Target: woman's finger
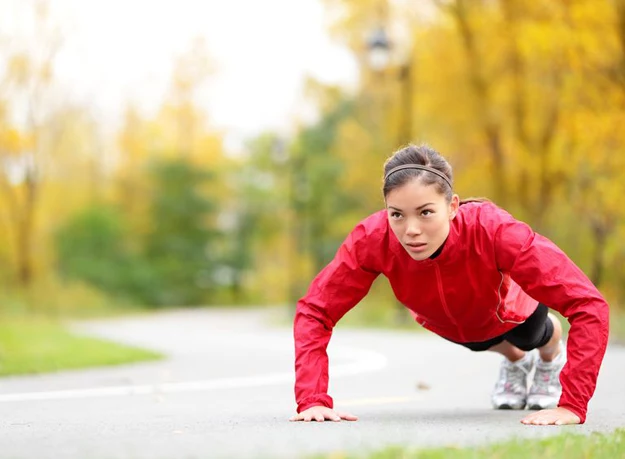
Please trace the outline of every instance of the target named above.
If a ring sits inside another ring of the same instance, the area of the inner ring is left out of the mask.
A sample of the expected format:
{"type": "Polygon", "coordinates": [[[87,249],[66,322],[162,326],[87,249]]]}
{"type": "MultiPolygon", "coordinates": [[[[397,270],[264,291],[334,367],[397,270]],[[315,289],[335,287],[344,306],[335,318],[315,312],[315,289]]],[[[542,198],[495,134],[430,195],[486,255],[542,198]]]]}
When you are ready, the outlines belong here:
{"type": "Polygon", "coordinates": [[[555,416],[548,414],[539,416],[535,416],[531,418],[527,418],[522,421],[524,424],[537,425],[553,425],[557,422],[559,418],[555,416]]]}
{"type": "Polygon", "coordinates": [[[339,412],[337,412],[337,414],[340,418],[341,419],[349,421],[357,421],[358,419],[358,417],[353,415],[349,413],[339,412]]]}
{"type": "Polygon", "coordinates": [[[355,416],[348,413],[337,412],[329,408],[316,408],[306,410],[293,416],[288,420],[293,421],[300,421],[309,422],[313,421],[322,422],[329,420],[337,422],[342,420],[355,421],[359,419],[355,416]]]}
{"type": "Polygon", "coordinates": [[[554,409],[549,409],[530,414],[521,420],[522,423],[528,425],[561,425],[578,424],[580,421],[579,417],[569,410],[559,407],[554,409]]]}

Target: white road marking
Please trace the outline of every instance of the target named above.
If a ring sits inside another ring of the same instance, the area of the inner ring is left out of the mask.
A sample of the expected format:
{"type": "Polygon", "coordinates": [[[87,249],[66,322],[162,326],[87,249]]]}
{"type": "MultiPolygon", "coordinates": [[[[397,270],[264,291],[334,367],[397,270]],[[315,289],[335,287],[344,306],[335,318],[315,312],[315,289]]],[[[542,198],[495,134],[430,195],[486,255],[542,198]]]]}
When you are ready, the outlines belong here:
{"type": "MultiPolygon", "coordinates": [[[[246,377],[226,378],[183,382],[86,388],[51,391],[0,394],[0,402],[75,399],[139,395],[208,391],[212,390],[256,387],[290,383],[294,384],[294,374],[290,372],[246,377]]],[[[328,350],[331,359],[338,358],[348,359],[352,362],[330,366],[332,378],[341,377],[377,371],[385,367],[388,359],[380,353],[360,349],[340,347],[328,350]]]]}

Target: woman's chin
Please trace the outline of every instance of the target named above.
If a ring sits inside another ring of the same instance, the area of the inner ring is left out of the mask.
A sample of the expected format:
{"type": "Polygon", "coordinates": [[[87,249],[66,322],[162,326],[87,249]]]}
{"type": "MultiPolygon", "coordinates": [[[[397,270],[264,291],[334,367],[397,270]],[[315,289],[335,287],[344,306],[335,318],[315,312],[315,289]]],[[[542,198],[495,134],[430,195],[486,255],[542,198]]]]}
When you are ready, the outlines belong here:
{"type": "Polygon", "coordinates": [[[411,258],[417,261],[421,261],[427,259],[431,256],[430,250],[425,250],[417,252],[414,251],[406,248],[406,252],[408,253],[411,258]]]}

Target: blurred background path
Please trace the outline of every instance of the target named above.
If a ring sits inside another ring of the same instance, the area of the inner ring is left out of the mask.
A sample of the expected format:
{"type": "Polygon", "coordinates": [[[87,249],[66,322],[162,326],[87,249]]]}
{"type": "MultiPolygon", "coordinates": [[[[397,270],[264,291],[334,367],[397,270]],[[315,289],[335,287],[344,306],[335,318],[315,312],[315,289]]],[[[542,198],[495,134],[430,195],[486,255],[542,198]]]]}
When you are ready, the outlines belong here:
{"type": "Polygon", "coordinates": [[[305,457],[312,454],[339,451],[355,452],[399,444],[411,446],[467,445],[513,437],[541,437],[566,432],[576,433],[609,432],[625,424],[623,381],[625,377],[625,347],[610,346],[595,395],[591,403],[587,425],[561,428],[524,427],[519,422],[523,412],[490,410],[489,395],[497,375],[499,357],[493,354],[475,354],[430,334],[401,331],[336,328],[331,345],[331,392],[338,408],[358,414],[361,420],[354,423],[288,423],[295,408],[292,386],[293,348],[288,318],[270,310],[209,309],[175,311],[137,317],[74,323],[77,332],[159,350],[169,355],[165,361],[35,376],[0,379],[0,449],[2,457],[21,458],[66,458],[122,458],[305,457]]]}

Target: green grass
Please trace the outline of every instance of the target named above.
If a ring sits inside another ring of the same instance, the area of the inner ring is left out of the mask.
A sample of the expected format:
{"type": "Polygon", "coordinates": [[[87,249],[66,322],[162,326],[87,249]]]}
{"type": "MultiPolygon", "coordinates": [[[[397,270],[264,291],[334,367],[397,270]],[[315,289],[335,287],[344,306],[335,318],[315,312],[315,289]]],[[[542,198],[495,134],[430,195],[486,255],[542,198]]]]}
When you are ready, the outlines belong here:
{"type": "Polygon", "coordinates": [[[610,434],[592,434],[587,436],[576,434],[563,434],[543,440],[515,440],[483,447],[461,449],[452,447],[422,450],[411,450],[403,448],[394,447],[368,454],[354,455],[339,453],[333,453],[327,456],[316,456],[334,459],[346,459],[351,458],[368,459],[513,459],[539,458],[544,459],[613,459],[625,457],[625,429],[620,429],[610,434]]]}
{"type": "Polygon", "coordinates": [[[142,349],[126,346],[104,340],[87,337],[73,335],[64,328],[61,323],[45,319],[25,318],[18,319],[13,318],[6,320],[0,320],[0,376],[49,372],[98,366],[113,365],[151,360],[162,358],[160,354],[142,349]]]}

